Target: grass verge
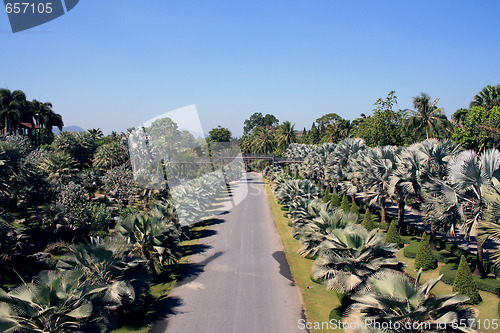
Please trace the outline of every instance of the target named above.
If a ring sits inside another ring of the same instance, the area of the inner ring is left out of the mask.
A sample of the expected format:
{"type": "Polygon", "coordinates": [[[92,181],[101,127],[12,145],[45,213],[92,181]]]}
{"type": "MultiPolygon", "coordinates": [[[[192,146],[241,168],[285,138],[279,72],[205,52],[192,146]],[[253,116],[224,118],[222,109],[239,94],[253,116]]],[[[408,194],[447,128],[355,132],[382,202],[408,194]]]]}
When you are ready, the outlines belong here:
{"type": "MultiPolygon", "coordinates": [[[[329,315],[332,310],[340,308],[340,303],[334,291],[327,291],[324,286],[313,282],[310,278],[313,260],[302,257],[297,252],[300,246],[298,241],[291,236],[291,229],[288,225],[289,219],[283,216],[282,206],[278,204],[266,179],[265,181],[266,190],[274,220],[283,245],[285,254],[296,285],[299,290],[307,321],[313,323],[324,323],[330,320],[329,315]]],[[[311,333],[342,332],[342,330],[326,329],[313,329],[310,330],[311,333]]],[[[337,315],[335,319],[341,319],[337,315]]]]}

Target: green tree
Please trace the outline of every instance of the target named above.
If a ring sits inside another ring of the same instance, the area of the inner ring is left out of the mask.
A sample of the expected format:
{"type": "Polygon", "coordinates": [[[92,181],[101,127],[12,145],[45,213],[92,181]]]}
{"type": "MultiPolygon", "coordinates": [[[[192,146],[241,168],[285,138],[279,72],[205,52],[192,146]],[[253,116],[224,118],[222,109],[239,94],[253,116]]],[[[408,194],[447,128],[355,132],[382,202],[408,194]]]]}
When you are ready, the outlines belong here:
{"type": "Polygon", "coordinates": [[[373,221],[371,212],[370,212],[369,208],[367,208],[364,215],[363,220],[361,224],[364,227],[369,231],[370,231],[376,228],[376,226],[373,221]]]}
{"type": "Polygon", "coordinates": [[[429,237],[425,231],[420,242],[418,251],[415,260],[415,269],[421,269],[425,271],[430,270],[437,268],[437,261],[433,253],[429,244],[429,237]]]}
{"type": "Polygon", "coordinates": [[[401,238],[398,232],[398,222],[397,220],[393,220],[390,225],[388,230],[386,234],[385,241],[386,243],[390,243],[401,244],[402,242],[401,238]]]}
{"type": "Polygon", "coordinates": [[[331,199],[331,195],[329,189],[327,188],[329,187],[325,188],[322,199],[323,202],[326,203],[330,201],[331,199]]]}
{"type": "Polygon", "coordinates": [[[331,196],[330,203],[332,207],[339,207],[341,204],[341,200],[338,194],[336,193],[338,192],[334,190],[331,194],[331,196]]]}
{"type": "Polygon", "coordinates": [[[458,292],[459,294],[468,296],[470,299],[465,304],[476,304],[481,303],[482,299],[477,289],[477,287],[473,279],[472,274],[466,259],[464,255],[462,255],[460,261],[456,274],[453,286],[453,292],[458,292]]]}
{"type": "Polygon", "coordinates": [[[460,126],[456,128],[451,138],[466,149],[473,149],[477,151],[482,151],[488,148],[498,147],[500,142],[500,134],[498,128],[500,128],[500,106],[494,106],[488,112],[484,107],[476,106],[467,111],[466,115],[458,115],[456,114],[462,110],[458,110],[453,116],[460,117],[460,126]]]}
{"type": "Polygon", "coordinates": [[[356,203],[355,199],[353,198],[351,207],[350,208],[350,212],[357,215],[359,214],[359,208],[356,203]]]}
{"type": "Polygon", "coordinates": [[[340,209],[345,212],[348,212],[350,209],[350,207],[348,199],[346,195],[344,194],[342,198],[341,204],[340,205],[340,209]]]}
{"type": "Polygon", "coordinates": [[[297,141],[296,132],[294,128],[295,125],[293,124],[289,121],[286,121],[277,127],[276,134],[277,143],[285,152],[289,145],[297,141]]]}
{"type": "MultiPolygon", "coordinates": [[[[440,133],[450,129],[449,122],[446,117],[442,108],[438,108],[436,105],[440,99],[438,98],[431,102],[430,98],[426,93],[421,93],[419,96],[413,97],[413,104],[416,110],[410,111],[411,115],[408,124],[410,130],[417,131],[425,130],[426,139],[428,139],[432,136],[437,137],[441,135],[440,133]]],[[[448,135],[444,135],[445,138],[448,135]]]]}
{"type": "Polygon", "coordinates": [[[3,134],[11,133],[11,134],[15,133],[21,121],[29,110],[28,104],[25,93],[20,90],[16,90],[11,92],[9,89],[1,88],[0,91],[0,126],[2,126],[2,130],[3,134]]]}
{"type": "Polygon", "coordinates": [[[276,142],[274,134],[274,129],[267,127],[259,127],[256,131],[252,137],[252,149],[255,153],[262,154],[268,154],[273,152],[276,146],[276,142]]]}
{"type": "Polygon", "coordinates": [[[232,135],[231,131],[230,130],[219,125],[217,127],[211,130],[210,130],[209,134],[209,138],[208,138],[210,142],[230,142],[232,135]]]}
{"type": "Polygon", "coordinates": [[[245,120],[244,125],[244,136],[250,135],[255,128],[264,127],[268,127],[266,126],[272,127],[278,124],[279,120],[273,115],[267,114],[264,117],[261,112],[257,112],[252,115],[251,115],[249,119],[245,120]]]}
{"type": "Polygon", "coordinates": [[[491,110],[494,107],[500,107],[500,85],[495,86],[489,85],[482,89],[479,93],[475,95],[473,100],[470,104],[470,108],[477,107],[483,107],[487,111],[491,110]]]}

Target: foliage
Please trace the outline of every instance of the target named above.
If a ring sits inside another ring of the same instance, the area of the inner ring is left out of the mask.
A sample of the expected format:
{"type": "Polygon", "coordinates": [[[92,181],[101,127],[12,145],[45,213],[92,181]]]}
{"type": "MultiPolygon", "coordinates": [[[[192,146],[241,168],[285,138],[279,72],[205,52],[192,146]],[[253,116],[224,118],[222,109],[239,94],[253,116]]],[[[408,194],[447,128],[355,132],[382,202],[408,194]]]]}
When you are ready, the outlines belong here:
{"type": "Polygon", "coordinates": [[[216,127],[209,131],[209,136],[208,140],[211,142],[230,142],[232,135],[231,131],[230,130],[219,125],[216,127]]]}
{"type": "Polygon", "coordinates": [[[57,191],[57,189],[67,184],[75,178],[78,170],[77,162],[72,158],[70,154],[62,151],[51,151],[44,156],[40,164],[40,168],[46,176],[47,181],[51,186],[53,191],[57,191]]]}
{"type": "Polygon", "coordinates": [[[361,224],[366,229],[369,231],[370,231],[376,228],[376,227],[372,218],[372,215],[369,209],[370,208],[367,208],[364,215],[363,220],[361,224]]]}
{"type": "Polygon", "coordinates": [[[330,192],[328,188],[325,188],[322,198],[322,201],[325,203],[330,202],[331,198],[331,196],[330,192]]]}
{"type": "MultiPolygon", "coordinates": [[[[360,323],[370,321],[372,326],[371,332],[386,332],[385,327],[396,327],[395,332],[413,332],[417,331],[436,332],[475,332],[475,321],[470,319],[474,319],[474,312],[471,308],[467,308],[462,305],[468,300],[467,296],[453,294],[447,295],[434,295],[431,291],[437,284],[441,277],[430,280],[421,285],[420,280],[423,272],[418,273],[416,280],[402,273],[391,271],[382,271],[368,279],[367,287],[352,297],[354,303],[348,311],[344,320],[348,322],[360,323]],[[469,325],[458,325],[466,321],[469,325]],[[405,323],[410,323],[409,328],[405,323]],[[472,322],[473,327],[469,327],[472,322]]],[[[363,332],[364,325],[360,325],[347,332],[363,332]]]]}
{"type": "Polygon", "coordinates": [[[484,107],[479,106],[475,106],[468,110],[458,110],[453,117],[458,118],[460,114],[460,124],[455,130],[451,138],[466,149],[473,149],[477,151],[481,151],[485,149],[498,147],[500,142],[500,133],[498,129],[500,126],[500,106],[495,106],[491,109],[487,111],[484,107]]]}
{"type": "Polygon", "coordinates": [[[244,135],[249,135],[255,128],[264,127],[269,127],[274,126],[279,123],[279,121],[275,116],[268,114],[267,113],[264,117],[261,112],[256,112],[250,116],[250,118],[244,121],[244,135]]]}
{"type": "Polygon", "coordinates": [[[134,179],[132,171],[125,165],[120,165],[109,170],[104,174],[101,180],[104,185],[104,189],[106,190],[106,194],[123,204],[133,201],[138,192],[134,179]]]}
{"type": "Polygon", "coordinates": [[[467,304],[477,304],[482,301],[481,297],[473,280],[472,273],[467,262],[466,258],[462,254],[454,282],[453,287],[453,291],[469,297],[470,298],[467,304]]]}
{"type": "Polygon", "coordinates": [[[402,242],[401,238],[398,232],[398,220],[393,220],[390,225],[386,234],[385,241],[386,243],[390,243],[401,244],[402,242]]]}
{"type": "Polygon", "coordinates": [[[355,199],[353,198],[352,204],[350,208],[350,212],[357,215],[358,213],[359,215],[359,208],[356,203],[355,199]]]}
{"type": "Polygon", "coordinates": [[[350,211],[350,208],[348,199],[346,195],[344,194],[342,198],[341,204],[340,205],[340,209],[346,212],[350,211]]]}
{"type": "Polygon", "coordinates": [[[330,204],[334,207],[339,207],[341,204],[341,200],[336,191],[334,190],[331,194],[330,204]]]}
{"type": "Polygon", "coordinates": [[[411,116],[408,122],[408,126],[411,132],[419,132],[425,129],[425,138],[428,139],[431,137],[448,137],[447,130],[448,132],[451,124],[447,119],[442,108],[438,108],[436,105],[440,98],[438,98],[431,102],[430,98],[426,93],[422,93],[418,96],[413,98],[413,103],[416,110],[411,112],[411,116]]]}
{"type": "Polygon", "coordinates": [[[113,142],[101,145],[94,154],[93,159],[93,166],[98,169],[108,170],[123,164],[127,162],[128,158],[128,153],[127,148],[123,145],[117,142],[113,142]]]}
{"type": "Polygon", "coordinates": [[[0,327],[3,332],[82,332],[85,324],[92,319],[93,311],[92,298],[107,288],[89,282],[83,272],[79,270],[73,270],[68,272],[50,271],[41,272],[35,279],[33,283],[24,284],[7,293],[0,289],[0,327]]]}
{"type": "Polygon", "coordinates": [[[424,233],[421,240],[417,254],[415,258],[415,269],[421,269],[425,271],[430,270],[437,268],[437,260],[434,255],[430,247],[429,242],[429,236],[425,233],[424,233]]]}

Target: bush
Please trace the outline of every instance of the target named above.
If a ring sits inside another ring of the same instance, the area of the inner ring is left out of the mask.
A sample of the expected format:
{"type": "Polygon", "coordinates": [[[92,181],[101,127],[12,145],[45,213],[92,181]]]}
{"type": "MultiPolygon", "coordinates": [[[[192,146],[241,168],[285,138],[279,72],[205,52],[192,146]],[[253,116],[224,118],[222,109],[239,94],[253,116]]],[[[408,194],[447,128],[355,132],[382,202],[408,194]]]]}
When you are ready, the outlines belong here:
{"type": "Polygon", "coordinates": [[[406,258],[416,258],[419,247],[419,242],[411,242],[409,245],[405,246],[403,253],[406,258]]]}
{"type": "Polygon", "coordinates": [[[359,215],[359,207],[357,205],[355,200],[353,198],[353,200],[352,204],[350,208],[350,212],[355,214],[359,215]]]}
{"type": "Polygon", "coordinates": [[[369,209],[366,209],[363,220],[361,224],[364,227],[369,231],[370,231],[376,228],[376,226],[373,221],[372,216],[372,215],[369,209]]]}
{"type": "Polygon", "coordinates": [[[390,225],[386,235],[385,242],[388,243],[392,243],[401,244],[402,242],[400,236],[398,232],[398,220],[393,220],[390,225]]]}
{"type": "Polygon", "coordinates": [[[344,212],[348,212],[350,209],[349,201],[348,200],[346,195],[344,194],[342,198],[342,200],[340,205],[340,209],[344,211],[344,212]]]}
{"type": "Polygon", "coordinates": [[[467,296],[471,299],[465,303],[470,305],[478,304],[482,301],[481,297],[478,292],[477,288],[473,280],[472,273],[469,267],[465,256],[461,256],[460,263],[458,268],[453,286],[453,291],[467,296]]]}
{"type": "Polygon", "coordinates": [[[330,202],[331,206],[335,207],[339,207],[341,203],[341,200],[336,191],[335,190],[331,193],[330,198],[330,202]]]}
{"type": "MultiPolygon", "coordinates": [[[[500,295],[500,280],[493,278],[482,278],[473,274],[473,281],[475,282],[477,289],[495,294],[496,295],[500,295]]],[[[440,272],[443,276],[441,281],[449,285],[453,285],[457,271],[458,265],[455,263],[449,263],[441,268],[440,272]]]]}
{"type": "Polygon", "coordinates": [[[430,270],[437,268],[437,261],[433,254],[433,253],[429,244],[429,237],[425,232],[421,240],[417,254],[415,258],[415,270],[419,270],[421,267],[423,271],[430,270]]]}
{"type": "Polygon", "coordinates": [[[322,201],[325,203],[329,202],[331,200],[331,196],[329,190],[329,188],[327,187],[324,192],[323,196],[322,201]]]}

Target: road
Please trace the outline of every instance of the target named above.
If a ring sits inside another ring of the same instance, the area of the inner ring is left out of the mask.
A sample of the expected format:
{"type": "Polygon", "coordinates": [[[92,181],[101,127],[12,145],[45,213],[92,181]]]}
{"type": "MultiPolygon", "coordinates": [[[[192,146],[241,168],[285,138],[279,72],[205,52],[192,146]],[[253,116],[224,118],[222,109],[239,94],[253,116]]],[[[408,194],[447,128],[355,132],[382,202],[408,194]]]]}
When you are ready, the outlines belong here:
{"type": "MultiPolygon", "coordinates": [[[[164,320],[157,321],[150,332],[187,333],[266,333],[282,333],[304,332],[298,328],[298,322],[303,316],[298,290],[294,284],[272,216],[261,175],[256,173],[248,173],[248,196],[238,205],[219,217],[218,222],[209,227],[209,237],[202,238],[200,247],[206,251],[191,256],[185,278],[176,285],[169,297],[172,308],[164,320]]],[[[232,191],[238,191],[240,184],[232,191]]]]}

